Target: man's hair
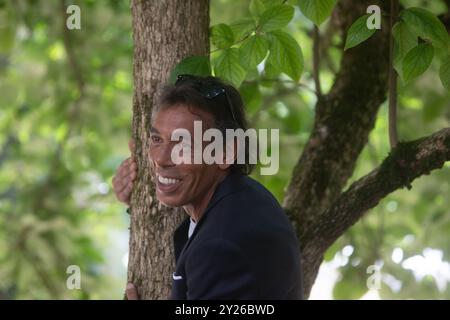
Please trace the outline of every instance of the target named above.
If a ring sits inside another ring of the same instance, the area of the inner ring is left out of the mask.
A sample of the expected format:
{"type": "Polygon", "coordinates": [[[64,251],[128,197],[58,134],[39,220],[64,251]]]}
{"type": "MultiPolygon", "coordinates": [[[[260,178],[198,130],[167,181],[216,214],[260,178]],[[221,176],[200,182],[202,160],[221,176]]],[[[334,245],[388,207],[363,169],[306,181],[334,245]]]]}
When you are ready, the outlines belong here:
{"type": "MultiPolygon", "coordinates": [[[[178,80],[174,85],[170,84],[165,86],[162,90],[158,105],[153,109],[153,113],[179,105],[184,105],[190,108],[203,110],[214,116],[214,127],[221,131],[225,140],[226,134],[226,129],[243,129],[245,132],[248,128],[248,123],[245,112],[244,104],[238,90],[231,85],[225,82],[219,78],[210,76],[204,77],[189,75],[178,76],[178,80]]],[[[246,175],[250,174],[254,167],[254,164],[249,163],[249,143],[245,143],[245,163],[242,164],[234,162],[230,167],[232,172],[234,172],[246,175]]]]}

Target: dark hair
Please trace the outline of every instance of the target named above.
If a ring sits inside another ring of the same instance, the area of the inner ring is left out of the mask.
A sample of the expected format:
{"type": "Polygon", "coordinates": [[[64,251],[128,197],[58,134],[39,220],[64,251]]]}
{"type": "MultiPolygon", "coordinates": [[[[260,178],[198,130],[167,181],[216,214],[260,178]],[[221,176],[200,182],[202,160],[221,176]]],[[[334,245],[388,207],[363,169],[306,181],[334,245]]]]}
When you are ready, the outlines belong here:
{"type": "MultiPolygon", "coordinates": [[[[167,85],[163,88],[158,105],[154,108],[153,112],[172,107],[181,104],[193,108],[197,108],[205,111],[213,115],[214,119],[214,126],[221,131],[224,137],[226,136],[226,129],[243,129],[244,131],[248,129],[248,124],[242,99],[237,89],[219,78],[211,76],[204,77],[189,75],[178,76],[177,82],[173,85],[167,85]]],[[[246,175],[250,174],[255,165],[249,163],[249,144],[245,142],[245,164],[235,163],[231,165],[231,171],[246,175]]]]}

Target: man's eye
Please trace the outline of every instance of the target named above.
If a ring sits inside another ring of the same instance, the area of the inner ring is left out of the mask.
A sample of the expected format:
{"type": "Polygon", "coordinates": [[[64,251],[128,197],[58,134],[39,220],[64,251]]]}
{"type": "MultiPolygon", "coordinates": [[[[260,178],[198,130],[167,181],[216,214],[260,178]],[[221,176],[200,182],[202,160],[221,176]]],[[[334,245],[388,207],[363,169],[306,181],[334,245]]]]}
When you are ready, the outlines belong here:
{"type": "Polygon", "coordinates": [[[151,141],[155,143],[157,143],[161,142],[161,138],[157,136],[151,136],[151,141]]]}

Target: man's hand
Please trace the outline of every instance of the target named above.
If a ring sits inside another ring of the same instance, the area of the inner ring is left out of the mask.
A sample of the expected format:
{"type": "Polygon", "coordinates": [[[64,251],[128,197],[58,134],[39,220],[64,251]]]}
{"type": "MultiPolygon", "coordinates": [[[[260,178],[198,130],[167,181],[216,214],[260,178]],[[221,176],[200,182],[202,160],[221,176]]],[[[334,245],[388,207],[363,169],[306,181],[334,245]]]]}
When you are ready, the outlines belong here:
{"type": "Polygon", "coordinates": [[[129,148],[132,156],[123,161],[117,170],[115,175],[112,180],[113,189],[117,199],[122,202],[128,205],[130,204],[130,198],[132,191],[137,172],[137,165],[133,156],[133,153],[135,145],[133,140],[129,140],[129,148]]]}
{"type": "Polygon", "coordinates": [[[138,295],[137,290],[133,284],[132,283],[128,283],[126,287],[126,292],[127,300],[139,300],[139,299],[138,295]]]}

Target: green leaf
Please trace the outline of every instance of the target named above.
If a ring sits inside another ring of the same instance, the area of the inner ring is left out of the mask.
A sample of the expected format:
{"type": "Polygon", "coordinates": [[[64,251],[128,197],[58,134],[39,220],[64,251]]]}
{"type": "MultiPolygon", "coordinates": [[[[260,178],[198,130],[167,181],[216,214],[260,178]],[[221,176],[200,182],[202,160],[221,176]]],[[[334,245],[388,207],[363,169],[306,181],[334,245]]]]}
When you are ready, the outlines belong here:
{"type": "Polygon", "coordinates": [[[393,35],[394,39],[394,66],[399,74],[402,75],[402,60],[411,49],[417,46],[418,42],[418,37],[410,29],[405,22],[399,20],[394,26],[392,30],[393,35]]]}
{"type": "Polygon", "coordinates": [[[271,7],[272,7],[283,4],[288,2],[284,0],[261,0],[265,7],[267,9],[271,7]]]}
{"type": "Polygon", "coordinates": [[[413,48],[417,46],[418,42],[418,38],[410,29],[405,22],[399,20],[394,26],[392,31],[395,43],[398,47],[398,58],[402,58],[413,48]]]}
{"type": "Polygon", "coordinates": [[[223,50],[217,58],[215,62],[214,70],[216,75],[224,80],[229,81],[238,88],[244,79],[246,74],[246,70],[241,66],[240,61],[240,56],[238,48],[231,48],[223,50]]]}
{"type": "MultiPolygon", "coordinates": [[[[249,81],[257,81],[259,80],[261,76],[260,73],[256,67],[255,68],[247,70],[246,78],[245,79],[249,81]]],[[[242,63],[241,64],[242,66],[242,63]]]]}
{"type": "Polygon", "coordinates": [[[251,14],[254,18],[259,18],[264,11],[266,10],[266,6],[265,6],[263,1],[261,0],[251,0],[249,7],[249,10],[251,14]]]}
{"type": "Polygon", "coordinates": [[[251,18],[245,18],[243,19],[237,20],[237,21],[229,25],[234,34],[234,39],[238,40],[242,39],[245,36],[249,34],[256,29],[255,21],[251,18]]]}
{"type": "Polygon", "coordinates": [[[324,22],[330,15],[336,3],[336,0],[299,0],[299,6],[301,11],[306,17],[312,21],[318,26],[324,22]]]}
{"type": "Polygon", "coordinates": [[[255,21],[251,18],[246,18],[238,20],[237,21],[231,24],[230,25],[231,30],[233,31],[234,37],[237,41],[238,41],[249,34],[256,29],[255,21]]]}
{"type": "Polygon", "coordinates": [[[295,81],[299,80],[303,71],[304,64],[302,51],[296,40],[291,36],[285,32],[281,31],[275,31],[270,33],[270,54],[267,61],[272,64],[278,70],[285,73],[295,81]]]}
{"type": "Polygon", "coordinates": [[[403,78],[405,82],[412,80],[426,71],[431,63],[434,56],[434,50],[433,46],[427,43],[422,43],[417,46],[408,52],[403,61],[402,70],[403,68],[403,78]]]}
{"type": "Polygon", "coordinates": [[[274,6],[267,9],[262,15],[260,19],[260,23],[259,23],[261,30],[266,32],[276,30],[281,28],[285,26],[292,20],[294,13],[294,9],[292,6],[284,5],[277,5],[279,6],[274,6]]]}
{"type": "Polygon", "coordinates": [[[369,29],[367,26],[367,20],[370,15],[371,14],[367,14],[357,19],[350,27],[348,31],[347,36],[346,42],[344,50],[352,48],[358,45],[372,36],[376,31],[376,29],[369,29]]]}
{"type": "MultiPolygon", "coordinates": [[[[272,65],[269,60],[267,60],[264,65],[264,73],[265,77],[270,78],[268,79],[273,79],[277,77],[278,77],[281,72],[281,71],[276,68],[272,65]]],[[[265,85],[264,80],[261,84],[266,87],[272,87],[274,82],[270,81],[271,82],[267,85],[265,85]]]]}
{"type": "Polygon", "coordinates": [[[262,101],[262,96],[257,82],[250,83],[246,83],[244,82],[239,89],[239,91],[246,107],[247,112],[251,113],[251,114],[258,110],[261,105],[262,101]]]}
{"type": "Polygon", "coordinates": [[[209,59],[207,56],[191,56],[184,59],[174,67],[172,71],[169,79],[170,83],[175,83],[178,75],[183,74],[189,74],[201,76],[206,76],[211,75],[211,71],[209,59]]]}
{"type": "Polygon", "coordinates": [[[407,23],[410,28],[414,30],[420,37],[426,40],[430,40],[434,46],[440,48],[447,49],[449,44],[449,36],[444,25],[442,23],[435,15],[425,9],[413,7],[404,10],[401,14],[401,19],[407,23]]]}
{"type": "Polygon", "coordinates": [[[450,91],[450,54],[444,58],[444,59],[441,64],[439,72],[439,75],[442,83],[447,90],[450,91]]]}
{"type": "Polygon", "coordinates": [[[242,65],[247,69],[251,69],[256,67],[265,57],[267,53],[268,49],[268,43],[266,39],[262,36],[258,35],[254,35],[244,41],[240,48],[241,60],[242,65]]]}
{"type": "Polygon", "coordinates": [[[224,49],[229,47],[232,46],[235,40],[233,31],[232,30],[228,25],[222,23],[211,27],[211,40],[214,45],[218,48],[220,49],[224,49]]]}

